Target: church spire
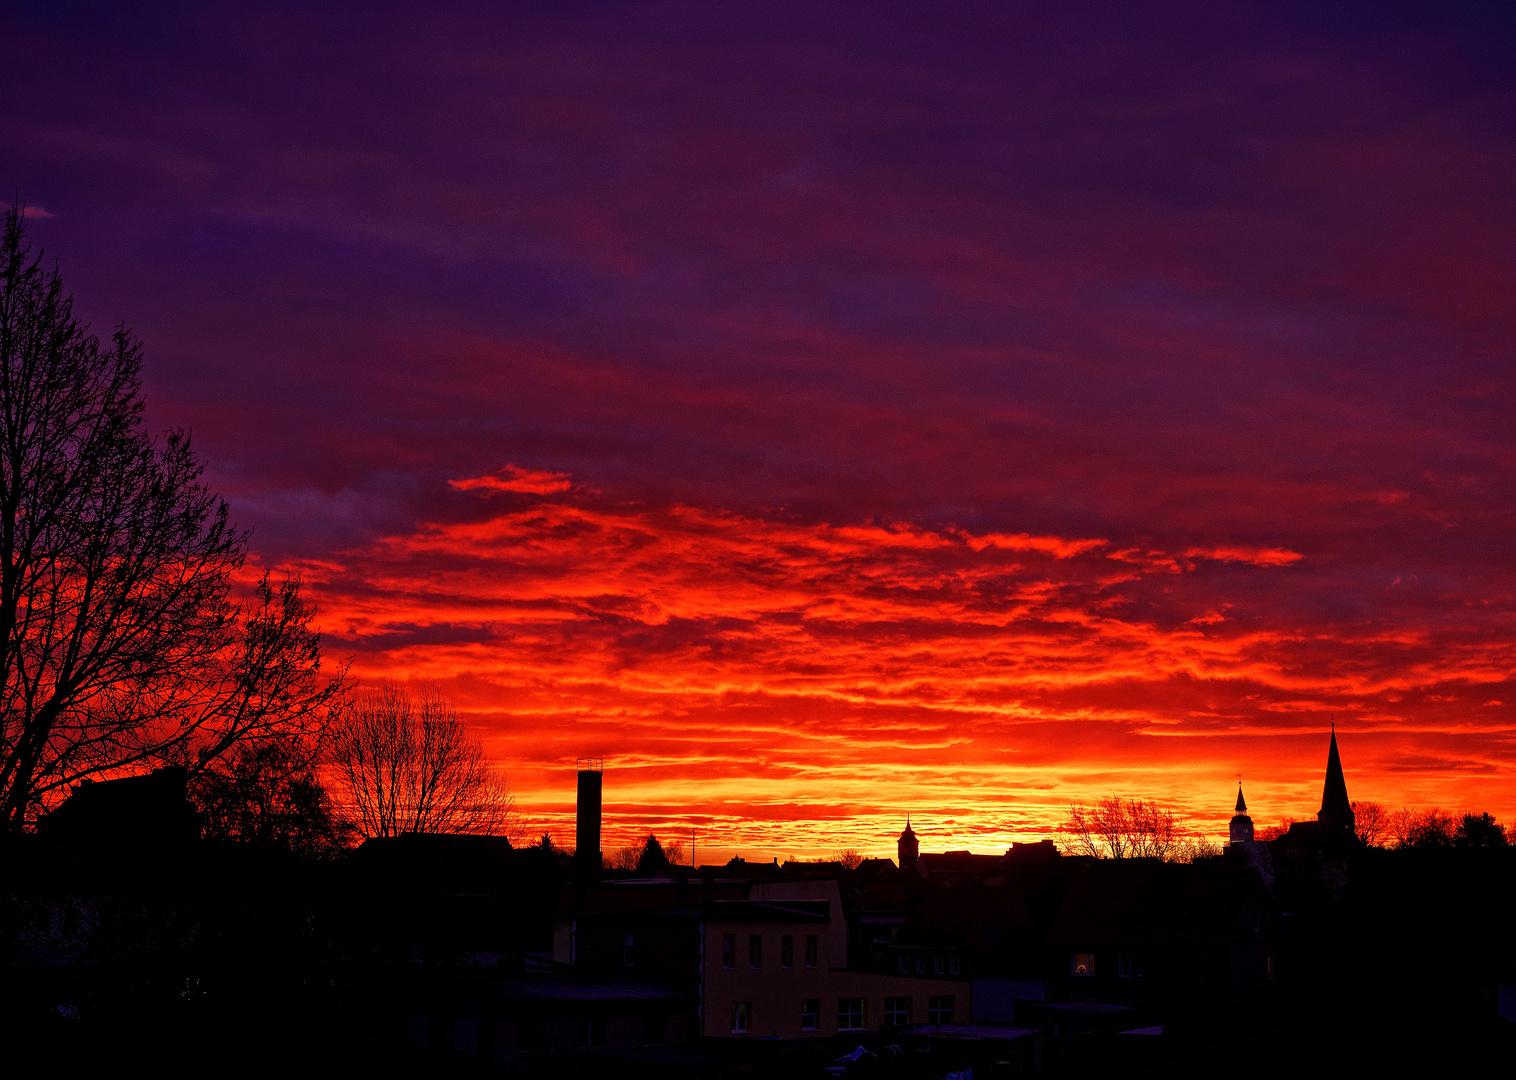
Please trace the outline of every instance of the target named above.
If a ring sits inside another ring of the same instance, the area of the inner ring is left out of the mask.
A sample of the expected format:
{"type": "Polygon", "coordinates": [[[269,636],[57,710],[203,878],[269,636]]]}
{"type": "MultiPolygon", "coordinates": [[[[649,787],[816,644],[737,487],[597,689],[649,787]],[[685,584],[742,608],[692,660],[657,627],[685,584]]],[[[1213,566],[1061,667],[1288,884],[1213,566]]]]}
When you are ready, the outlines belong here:
{"type": "Polygon", "coordinates": [[[911,827],[908,814],[906,827],[897,841],[897,852],[899,865],[902,870],[915,870],[919,854],[919,843],[911,827]]]}
{"type": "Polygon", "coordinates": [[[1254,837],[1254,831],[1253,822],[1246,812],[1246,807],[1239,778],[1238,794],[1235,809],[1235,813],[1229,825],[1229,839],[1232,844],[1251,842],[1254,837]]]}
{"type": "Polygon", "coordinates": [[[1326,828],[1351,834],[1354,830],[1355,816],[1346,791],[1345,779],[1335,736],[1335,722],[1332,726],[1322,804],[1317,816],[1319,822],[1326,828]]]}

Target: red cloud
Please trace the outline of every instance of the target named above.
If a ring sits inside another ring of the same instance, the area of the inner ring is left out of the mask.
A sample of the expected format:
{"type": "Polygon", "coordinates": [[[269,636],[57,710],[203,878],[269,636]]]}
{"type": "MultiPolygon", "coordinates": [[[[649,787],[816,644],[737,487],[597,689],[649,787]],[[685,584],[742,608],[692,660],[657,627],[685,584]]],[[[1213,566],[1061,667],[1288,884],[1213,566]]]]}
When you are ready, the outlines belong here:
{"type": "MultiPolygon", "coordinates": [[[[473,523],[434,524],[306,567],[337,651],[355,650],[360,674],[446,681],[512,772],[527,816],[568,840],[571,759],[591,752],[611,759],[612,837],[697,822],[710,848],[815,855],[842,843],[883,851],[888,824],[906,809],[935,816],[942,843],[998,845],[1055,830],[1069,802],[1115,791],[1159,796],[1181,809],[1201,831],[1223,828],[1229,781],[1240,768],[1262,819],[1307,813],[1319,793],[1324,715],[1337,713],[1354,798],[1504,805],[1503,719],[1464,731],[1456,747],[1438,743],[1451,724],[1468,724],[1456,705],[1461,693],[1486,702],[1511,677],[1502,644],[1458,625],[1319,624],[1306,631],[1274,599],[1296,579],[1279,573],[1300,558],[1287,550],[1216,544],[1134,554],[1099,540],[970,531],[961,527],[787,521],[714,508],[618,503],[584,493],[568,501],[535,502],[473,523]],[[821,824],[800,812],[754,809],[762,803],[800,807],[823,791],[828,804],[856,807],[854,816],[821,824]],[[1415,763],[1458,758],[1456,793],[1442,772],[1415,763]],[[1226,593],[1208,583],[1216,562],[1231,564],[1226,593]]],[[[469,486],[491,491],[524,481],[560,493],[559,475],[515,470],[469,486]]]]}
{"type": "Polygon", "coordinates": [[[493,475],[449,481],[451,487],[462,491],[478,490],[489,492],[502,491],[545,495],[569,490],[572,486],[570,474],[528,469],[510,463],[493,475]]]}

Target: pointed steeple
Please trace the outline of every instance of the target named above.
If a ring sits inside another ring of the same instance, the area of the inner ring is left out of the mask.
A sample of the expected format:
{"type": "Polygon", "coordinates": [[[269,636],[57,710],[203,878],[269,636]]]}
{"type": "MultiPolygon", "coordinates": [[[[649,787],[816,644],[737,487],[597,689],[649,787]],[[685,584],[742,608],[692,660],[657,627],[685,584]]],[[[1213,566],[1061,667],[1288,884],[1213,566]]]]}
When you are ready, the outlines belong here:
{"type": "Polygon", "coordinates": [[[1350,834],[1354,831],[1355,816],[1346,791],[1345,780],[1335,736],[1335,724],[1333,721],[1328,757],[1322,804],[1317,816],[1319,822],[1328,829],[1350,834]]]}
{"type": "Polygon", "coordinates": [[[897,842],[897,852],[900,869],[915,869],[919,854],[919,843],[910,825],[909,815],[908,813],[907,824],[897,842]]]}
{"type": "Polygon", "coordinates": [[[1253,822],[1246,812],[1246,806],[1242,793],[1241,784],[1239,779],[1238,797],[1236,802],[1235,813],[1229,825],[1229,839],[1232,844],[1243,843],[1252,841],[1254,836],[1253,822]]]}

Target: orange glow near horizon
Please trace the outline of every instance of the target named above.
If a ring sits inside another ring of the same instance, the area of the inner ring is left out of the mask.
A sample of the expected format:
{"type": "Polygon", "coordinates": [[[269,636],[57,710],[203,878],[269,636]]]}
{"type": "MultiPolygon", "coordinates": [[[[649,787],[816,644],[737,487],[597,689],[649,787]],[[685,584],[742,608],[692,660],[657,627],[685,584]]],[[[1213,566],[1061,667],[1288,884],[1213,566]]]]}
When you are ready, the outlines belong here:
{"type": "Polygon", "coordinates": [[[452,486],[504,501],[474,523],[431,524],[337,556],[297,564],[317,600],[330,654],[354,655],[357,678],[436,682],[452,696],[512,778],[525,829],[573,846],[574,758],[605,756],[605,848],[609,851],[649,832],[687,843],[695,828],[700,859],[815,857],[846,847],[887,855],[908,812],[927,849],[1003,850],[1010,842],[1054,835],[1070,802],[1114,794],[1153,797],[1175,809],[1197,836],[1223,838],[1239,772],[1257,824],[1313,815],[1319,803],[1329,714],[1335,714],[1351,798],[1388,804],[1489,809],[1508,822],[1516,808],[1509,779],[1511,638],[1452,625],[1292,625],[1259,597],[1302,590],[1313,560],[1294,550],[1221,543],[1168,551],[1096,537],[974,532],[951,525],[824,524],[681,505],[621,504],[562,475],[510,467],[452,486]]]}

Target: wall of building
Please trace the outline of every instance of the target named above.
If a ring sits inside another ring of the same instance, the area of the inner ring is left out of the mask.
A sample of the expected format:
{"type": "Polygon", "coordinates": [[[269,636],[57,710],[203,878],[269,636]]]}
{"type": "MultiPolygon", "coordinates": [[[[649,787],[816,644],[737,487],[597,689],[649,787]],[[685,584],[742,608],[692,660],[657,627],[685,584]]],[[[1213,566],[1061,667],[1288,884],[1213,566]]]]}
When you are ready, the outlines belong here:
{"type": "Polygon", "coordinates": [[[826,964],[837,938],[846,933],[840,923],[706,923],[701,1030],[710,1037],[774,1037],[792,1039],[839,1035],[839,1002],[844,999],[864,999],[864,1030],[877,1031],[885,1020],[885,998],[909,998],[907,1023],[927,1023],[929,1001],[934,995],[954,998],[953,1022],[966,1023],[971,1017],[971,992],[968,980],[908,978],[836,968],[826,964]],[[818,935],[818,965],[810,969],[804,965],[804,941],[807,934],[818,935]],[[794,965],[786,969],[780,964],[782,936],[791,934],[795,943],[794,965]],[[808,999],[819,1003],[815,1029],[802,1027],[802,1005],[808,999]],[[748,1031],[733,1032],[734,1007],[738,1002],[748,1005],[748,1031]],[[732,969],[722,967],[723,937],[728,933],[734,936],[736,947],[732,969]],[[762,938],[761,964],[756,969],[749,964],[749,936],[755,934],[762,938]]]}

